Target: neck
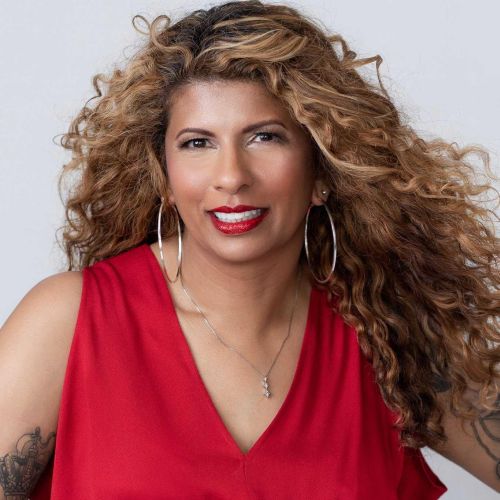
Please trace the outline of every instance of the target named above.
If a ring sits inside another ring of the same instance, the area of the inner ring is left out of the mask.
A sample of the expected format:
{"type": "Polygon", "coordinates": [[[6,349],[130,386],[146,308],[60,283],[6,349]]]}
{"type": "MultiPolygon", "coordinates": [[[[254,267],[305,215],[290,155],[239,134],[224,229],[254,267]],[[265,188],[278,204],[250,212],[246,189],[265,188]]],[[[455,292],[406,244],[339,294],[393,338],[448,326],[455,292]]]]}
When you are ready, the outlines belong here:
{"type": "MultiPolygon", "coordinates": [[[[169,286],[177,298],[176,305],[183,313],[199,315],[195,306],[182,289],[183,285],[217,332],[230,341],[235,341],[239,346],[250,345],[263,341],[275,334],[281,337],[285,334],[293,307],[296,291],[298,295],[295,307],[294,319],[299,308],[308,306],[310,287],[307,270],[302,268],[302,274],[299,284],[297,280],[300,268],[299,259],[303,241],[299,238],[295,245],[289,244],[274,255],[270,254],[254,261],[232,262],[218,258],[198,245],[187,232],[183,236],[182,271],[182,284],[180,280],[169,286]]],[[[174,278],[177,267],[177,236],[164,243],[164,252],[166,265],[170,278],[174,278]]]]}

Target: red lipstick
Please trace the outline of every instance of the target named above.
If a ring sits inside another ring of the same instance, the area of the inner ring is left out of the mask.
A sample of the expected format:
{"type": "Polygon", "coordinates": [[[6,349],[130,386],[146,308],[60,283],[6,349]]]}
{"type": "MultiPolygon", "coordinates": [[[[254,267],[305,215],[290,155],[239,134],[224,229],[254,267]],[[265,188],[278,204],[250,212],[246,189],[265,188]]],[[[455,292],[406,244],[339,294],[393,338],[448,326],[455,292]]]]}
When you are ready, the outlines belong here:
{"type": "Polygon", "coordinates": [[[224,206],[222,206],[211,209],[210,212],[235,213],[234,212],[238,213],[258,209],[263,207],[259,207],[244,205],[238,205],[234,207],[224,206]]]}
{"type": "Polygon", "coordinates": [[[213,212],[232,213],[238,213],[258,209],[258,207],[254,207],[243,205],[239,205],[235,207],[229,207],[225,206],[216,208],[209,212],[210,217],[216,229],[226,234],[240,234],[249,231],[259,225],[267,215],[269,211],[267,208],[262,208],[262,213],[254,218],[242,221],[229,222],[223,221],[218,219],[213,212]]]}

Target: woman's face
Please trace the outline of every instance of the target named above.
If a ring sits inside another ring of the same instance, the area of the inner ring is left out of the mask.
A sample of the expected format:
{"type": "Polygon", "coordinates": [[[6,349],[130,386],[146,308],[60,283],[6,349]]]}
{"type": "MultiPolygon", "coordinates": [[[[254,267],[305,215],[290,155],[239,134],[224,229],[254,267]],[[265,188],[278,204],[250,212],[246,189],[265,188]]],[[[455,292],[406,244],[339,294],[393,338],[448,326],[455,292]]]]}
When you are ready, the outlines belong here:
{"type": "Polygon", "coordinates": [[[278,256],[285,245],[296,244],[299,250],[302,246],[305,214],[310,203],[321,204],[320,185],[313,180],[312,148],[307,135],[293,119],[279,101],[270,94],[261,83],[247,81],[214,81],[189,84],[177,90],[171,105],[165,140],[167,172],[169,179],[169,202],[175,204],[185,225],[184,237],[192,238],[198,245],[222,258],[234,261],[247,261],[259,258],[273,252],[278,256]],[[260,211],[243,214],[213,214],[214,208],[225,207],[229,210],[240,205],[247,211],[252,207],[260,211]],[[226,219],[244,216],[250,219],[237,222],[226,219]]]}

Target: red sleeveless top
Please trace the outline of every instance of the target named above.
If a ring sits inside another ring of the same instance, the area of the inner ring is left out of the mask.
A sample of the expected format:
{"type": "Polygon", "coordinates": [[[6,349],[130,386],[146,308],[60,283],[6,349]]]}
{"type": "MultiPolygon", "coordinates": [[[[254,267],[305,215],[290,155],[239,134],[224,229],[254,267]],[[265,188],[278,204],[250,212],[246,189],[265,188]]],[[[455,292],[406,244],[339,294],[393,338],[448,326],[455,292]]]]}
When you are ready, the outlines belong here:
{"type": "Polygon", "coordinates": [[[242,452],[224,425],[204,385],[179,324],[170,294],[160,266],[148,244],[144,244],[84,268],[82,297],[64,381],[54,455],[31,498],[61,500],[245,499],[428,500],[439,498],[447,489],[429,467],[420,451],[400,446],[397,430],[393,426],[396,417],[383,402],[371,365],[360,350],[355,333],[328,305],[326,293],[313,287],[311,291],[307,323],[300,355],[290,389],[276,416],[247,454],[242,452]]]}

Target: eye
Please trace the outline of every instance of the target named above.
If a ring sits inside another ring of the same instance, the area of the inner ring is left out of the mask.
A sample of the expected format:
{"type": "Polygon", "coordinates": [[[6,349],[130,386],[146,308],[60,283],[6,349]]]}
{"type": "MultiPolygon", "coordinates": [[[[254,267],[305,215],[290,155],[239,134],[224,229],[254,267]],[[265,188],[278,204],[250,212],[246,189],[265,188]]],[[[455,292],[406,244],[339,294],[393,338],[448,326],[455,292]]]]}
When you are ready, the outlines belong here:
{"type": "MultiPolygon", "coordinates": [[[[204,149],[208,140],[209,139],[198,137],[200,138],[193,138],[184,142],[180,144],[179,148],[192,149],[204,149]]],[[[256,133],[256,136],[264,139],[257,142],[282,142],[282,137],[278,134],[273,132],[267,131],[261,131],[256,133]]]]}
{"type": "Polygon", "coordinates": [[[270,137],[271,139],[266,139],[263,141],[259,141],[262,142],[281,142],[282,140],[281,136],[278,134],[273,132],[265,131],[260,131],[262,132],[257,132],[256,135],[259,136],[270,137]]]}
{"type": "Polygon", "coordinates": [[[202,149],[201,147],[189,147],[188,144],[193,143],[193,146],[196,143],[202,142],[202,144],[205,144],[205,142],[203,142],[208,140],[204,138],[194,138],[181,143],[180,148],[193,149],[202,149]]]}

